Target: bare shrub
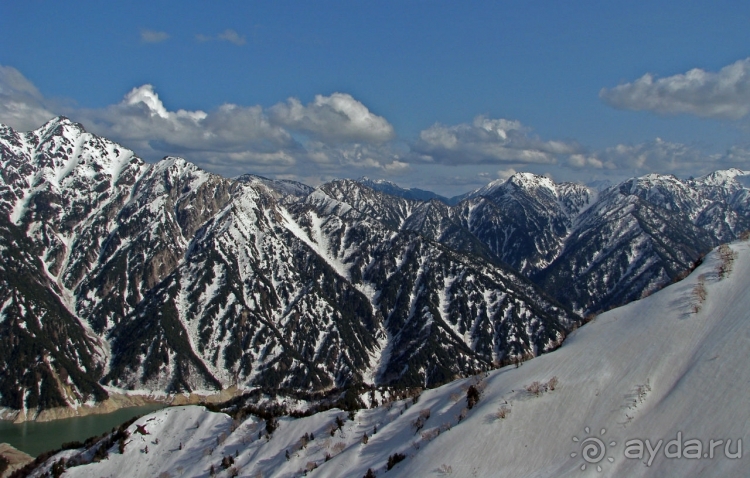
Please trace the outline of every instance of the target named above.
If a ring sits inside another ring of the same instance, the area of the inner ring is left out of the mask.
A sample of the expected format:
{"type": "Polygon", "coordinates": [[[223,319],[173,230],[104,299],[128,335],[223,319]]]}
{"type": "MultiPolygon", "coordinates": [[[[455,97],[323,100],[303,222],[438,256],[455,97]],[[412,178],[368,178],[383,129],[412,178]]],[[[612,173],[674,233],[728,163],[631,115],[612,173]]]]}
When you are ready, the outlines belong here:
{"type": "Polygon", "coordinates": [[[737,255],[728,245],[722,244],[718,249],[719,256],[721,260],[720,264],[717,267],[717,273],[720,280],[730,275],[733,269],[733,264],[735,259],[737,255]]]}
{"type": "Polygon", "coordinates": [[[312,471],[318,467],[317,463],[313,461],[309,461],[311,462],[307,462],[305,469],[309,472],[312,471]]]}
{"type": "Polygon", "coordinates": [[[346,446],[345,442],[336,442],[331,449],[331,450],[335,456],[336,455],[342,452],[346,447],[346,446]]]}
{"type": "Polygon", "coordinates": [[[418,417],[417,419],[412,422],[412,426],[414,426],[416,430],[415,433],[416,433],[423,428],[424,424],[424,420],[422,417],[418,417]]]}
{"type": "Polygon", "coordinates": [[[467,408],[463,408],[459,414],[457,416],[457,420],[459,423],[464,419],[465,419],[468,413],[468,409],[467,408]]]}
{"type": "Polygon", "coordinates": [[[702,306],[706,299],[707,295],[707,290],[705,286],[705,275],[703,274],[698,277],[698,281],[694,287],[691,293],[692,303],[692,309],[693,313],[698,313],[702,308],[702,306]]]}
{"type": "Polygon", "coordinates": [[[511,412],[510,408],[507,407],[503,405],[498,410],[495,414],[496,419],[504,419],[509,416],[510,412],[511,412]]]}
{"type": "Polygon", "coordinates": [[[442,464],[438,469],[438,473],[442,474],[443,475],[452,474],[453,471],[451,466],[446,464],[442,464]]]}
{"type": "Polygon", "coordinates": [[[422,439],[426,441],[430,441],[436,438],[440,433],[440,429],[438,428],[433,428],[431,429],[426,431],[421,434],[422,439]]]}
{"type": "Polygon", "coordinates": [[[557,376],[553,376],[547,383],[547,387],[550,391],[554,391],[558,385],[559,381],[557,376]]]}
{"type": "Polygon", "coordinates": [[[538,396],[546,391],[546,385],[544,385],[537,381],[535,381],[525,387],[526,391],[535,395],[536,396],[538,396]]]}
{"type": "Polygon", "coordinates": [[[428,409],[424,409],[420,411],[419,415],[412,424],[416,429],[416,433],[423,428],[425,423],[429,418],[431,413],[429,407],[428,409]]]}
{"type": "Polygon", "coordinates": [[[450,394],[450,398],[454,403],[459,401],[461,399],[462,395],[456,392],[450,394]]]}
{"type": "Polygon", "coordinates": [[[639,385],[637,385],[636,390],[637,398],[640,403],[643,403],[647,395],[651,390],[650,384],[650,380],[647,380],[645,384],[639,385]]]}
{"type": "Polygon", "coordinates": [[[739,239],[743,241],[747,241],[750,240],[750,230],[746,230],[742,232],[741,232],[739,236],[739,239]]]}

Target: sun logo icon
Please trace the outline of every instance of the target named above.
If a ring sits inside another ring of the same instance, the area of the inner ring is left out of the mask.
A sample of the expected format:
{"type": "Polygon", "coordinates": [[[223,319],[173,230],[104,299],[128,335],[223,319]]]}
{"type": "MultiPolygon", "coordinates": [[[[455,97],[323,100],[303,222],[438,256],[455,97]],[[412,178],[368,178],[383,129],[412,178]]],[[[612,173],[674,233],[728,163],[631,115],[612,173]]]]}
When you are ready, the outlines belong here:
{"type": "MultiPolygon", "coordinates": [[[[590,429],[588,426],[583,429],[587,436],[582,440],[575,436],[571,439],[576,443],[580,443],[582,459],[586,462],[581,465],[580,470],[585,471],[588,464],[596,465],[597,472],[601,472],[602,468],[599,463],[605,458],[607,451],[607,445],[603,439],[607,429],[602,428],[600,432],[600,437],[590,436],[590,429]]],[[[613,463],[615,458],[611,457],[606,457],[608,462],[613,463]]],[[[578,452],[572,452],[570,456],[574,458],[578,456],[578,452]]],[[[616,442],[612,441],[608,443],[610,447],[616,446],[616,442]]]]}

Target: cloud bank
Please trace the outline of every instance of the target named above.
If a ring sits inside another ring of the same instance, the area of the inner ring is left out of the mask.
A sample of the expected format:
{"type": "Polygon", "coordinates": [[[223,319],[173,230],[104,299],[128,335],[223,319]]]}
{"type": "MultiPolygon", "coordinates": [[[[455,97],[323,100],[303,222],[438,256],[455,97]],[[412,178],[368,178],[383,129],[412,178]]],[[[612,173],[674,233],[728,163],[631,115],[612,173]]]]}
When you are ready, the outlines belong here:
{"type": "Polygon", "coordinates": [[[627,171],[636,174],[658,171],[664,173],[673,173],[678,174],[699,169],[717,158],[702,153],[699,149],[684,144],[671,142],[658,138],[654,140],[633,145],[620,144],[593,153],[572,155],[567,158],[569,166],[575,168],[588,168],[627,171]]]}
{"type": "Polygon", "coordinates": [[[96,133],[119,141],[141,154],[151,158],[172,154],[182,155],[213,170],[220,169],[227,175],[240,174],[252,170],[267,174],[277,174],[293,166],[307,176],[319,172],[332,174],[343,169],[373,169],[394,173],[404,169],[408,165],[397,160],[399,156],[381,143],[393,137],[393,128],[386,120],[373,114],[362,104],[349,95],[335,93],[329,97],[317,96],[314,102],[304,106],[295,98],[266,110],[260,106],[245,106],[225,104],[212,111],[169,111],[164,105],[152,85],[143,85],[128,92],[121,102],[103,109],[76,111],[76,118],[96,133]]]}
{"type": "Polygon", "coordinates": [[[179,155],[211,171],[230,177],[249,172],[275,177],[301,180],[313,185],[335,178],[367,176],[395,179],[402,184],[457,193],[485,184],[495,176],[505,178],[517,172],[529,171],[573,180],[604,176],[613,180],[651,172],[670,173],[683,177],[702,174],[721,168],[738,167],[750,170],[750,148],[736,146],[721,154],[707,154],[698,147],[660,139],[634,144],[620,144],[592,152],[576,142],[542,139],[517,120],[477,116],[472,122],[452,125],[435,124],[421,131],[413,141],[400,140],[390,123],[349,94],[337,92],[327,96],[319,95],[306,104],[294,97],[267,108],[226,103],[210,111],[166,108],[153,85],[147,84],[132,89],[117,103],[102,108],[84,109],[45,98],[32,83],[14,68],[0,65],[0,121],[20,131],[36,129],[56,115],[63,114],[81,123],[92,132],[119,142],[147,160],[154,161],[166,155],[179,155]]]}
{"type": "Polygon", "coordinates": [[[733,120],[741,119],[750,113],[750,57],[727,66],[715,73],[696,68],[685,73],[658,79],[648,73],[632,83],[623,84],[610,89],[603,88],[598,95],[604,102],[617,109],[646,110],[662,114],[689,114],[703,117],[733,120]]]}
{"type": "Polygon", "coordinates": [[[573,154],[581,150],[580,146],[574,143],[559,141],[545,141],[529,134],[531,130],[515,120],[499,119],[491,119],[484,116],[477,116],[471,124],[461,124],[450,126],[436,124],[420,133],[419,138],[412,146],[412,150],[424,161],[446,164],[556,164],[558,156],[573,154]]]}
{"type": "Polygon", "coordinates": [[[19,130],[27,131],[38,127],[55,115],[46,107],[42,96],[35,86],[13,67],[0,65],[0,121],[19,130]]]}

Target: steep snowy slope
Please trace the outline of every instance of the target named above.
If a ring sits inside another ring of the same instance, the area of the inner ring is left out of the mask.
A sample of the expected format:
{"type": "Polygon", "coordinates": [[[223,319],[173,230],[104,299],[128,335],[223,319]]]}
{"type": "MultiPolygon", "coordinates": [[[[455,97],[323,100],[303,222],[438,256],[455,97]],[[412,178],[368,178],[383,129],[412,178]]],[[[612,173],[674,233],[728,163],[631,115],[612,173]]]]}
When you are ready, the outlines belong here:
{"type": "Polygon", "coordinates": [[[476,191],[454,208],[453,213],[455,219],[490,249],[498,257],[528,276],[546,268],[559,254],[574,225],[575,218],[598,199],[594,190],[572,183],[555,183],[549,178],[528,173],[518,173],[504,181],[495,181],[476,191]]]}
{"type": "Polygon", "coordinates": [[[565,249],[551,265],[534,278],[563,303],[580,311],[595,311],[635,300],[665,284],[685,271],[717,242],[711,233],[693,224],[684,209],[670,210],[656,205],[633,194],[623,194],[616,188],[602,193],[602,199],[578,218],[577,226],[565,242],[565,249]]]}
{"type": "Polygon", "coordinates": [[[77,406],[92,401],[105,399],[108,395],[96,381],[102,376],[107,353],[106,343],[89,333],[59,298],[59,290],[46,274],[41,260],[34,256],[34,247],[19,228],[0,215],[0,377],[0,392],[3,407],[20,411],[21,415],[32,414],[39,408],[50,408],[69,405],[77,406]]]}
{"type": "MultiPolygon", "coordinates": [[[[370,469],[378,476],[655,476],[744,476],[750,427],[746,398],[750,392],[750,370],[746,365],[750,333],[750,244],[744,242],[711,253],[689,277],[646,298],[605,313],[571,335],[559,350],[526,362],[518,368],[508,367],[426,391],[416,400],[406,399],[355,413],[353,420],[337,409],[300,419],[282,418],[270,437],[266,437],[265,423],[257,417],[234,423],[226,415],[209,413],[199,407],[167,409],[142,418],[129,428],[130,434],[123,455],[112,445],[107,461],[69,468],[65,476],[190,476],[207,476],[212,467],[225,477],[236,471],[240,476],[302,476],[308,469],[313,477],[361,477],[370,469]],[[475,388],[480,393],[478,402],[470,409],[466,400],[475,388]],[[221,470],[222,458],[232,456],[229,470],[221,470]],[[391,467],[398,452],[404,459],[391,467]],[[150,435],[138,434],[138,426],[150,435]]],[[[81,451],[67,451],[47,463],[75,455],[81,451]]]]}
{"type": "Polygon", "coordinates": [[[516,272],[502,265],[489,264],[473,256],[461,254],[407,230],[397,231],[389,228],[381,221],[359,211],[356,200],[345,198],[343,202],[328,195],[329,185],[324,185],[295,208],[290,209],[311,244],[344,276],[367,297],[381,317],[386,331],[385,354],[381,357],[378,375],[381,383],[399,382],[413,386],[440,383],[461,374],[460,370],[478,370],[487,368],[492,362],[541,353],[555,348],[563,338],[567,329],[580,319],[547,298],[544,293],[516,272]]]}
{"type": "Polygon", "coordinates": [[[352,181],[335,181],[314,190],[302,184],[247,175],[232,180],[213,175],[180,158],[170,157],[148,165],[122,147],[86,132],[82,126],[60,116],[29,134],[0,129],[1,156],[0,211],[9,227],[0,227],[1,240],[15,243],[28,258],[25,284],[12,279],[21,269],[7,270],[1,314],[10,318],[0,337],[9,347],[0,358],[14,372],[0,375],[0,404],[15,410],[30,409],[30,415],[50,406],[76,405],[104,394],[100,384],[118,389],[174,393],[199,390],[214,391],[232,386],[321,390],[361,383],[433,385],[491,367],[492,362],[553,350],[580,318],[545,295],[515,271],[490,265],[467,253],[453,251],[410,231],[398,231],[416,202],[384,194],[352,181]],[[71,339],[49,367],[36,366],[49,358],[33,344],[57,340],[63,332],[71,339]],[[58,323],[38,321],[51,309],[60,311],[58,323]],[[12,349],[22,338],[31,340],[15,356],[12,349]],[[44,310],[30,300],[43,296],[44,310]]]}
{"type": "Polygon", "coordinates": [[[183,262],[139,303],[134,312],[113,329],[113,366],[103,382],[116,386],[174,391],[224,387],[232,385],[294,388],[308,391],[365,382],[422,386],[442,383],[462,375],[491,367],[492,361],[537,354],[554,349],[579,318],[553,302],[521,276],[511,270],[489,267],[473,258],[452,251],[411,232],[398,232],[329,195],[330,184],[313,192],[302,202],[284,205],[262,189],[240,185],[230,205],[202,228],[188,247],[183,262]]]}
{"type": "Polygon", "coordinates": [[[602,191],[571,183],[555,183],[548,178],[528,173],[518,173],[507,179],[495,181],[465,196],[459,204],[451,207],[437,201],[416,204],[401,227],[412,230],[457,250],[483,257],[490,261],[508,264],[525,274],[563,303],[581,312],[600,311],[635,300],[683,274],[703,254],[718,244],[735,239],[750,228],[750,191],[742,185],[748,173],[735,169],[712,173],[699,179],[681,180],[673,176],[653,174],[631,179],[602,191]]]}
{"type": "Polygon", "coordinates": [[[596,203],[579,214],[558,258],[542,271],[538,272],[531,277],[561,301],[579,311],[600,311],[637,299],[681,275],[708,250],[722,242],[734,240],[750,228],[750,212],[745,198],[748,192],[738,180],[748,173],[734,169],[716,172],[700,179],[683,181],[672,176],[652,174],[630,180],[601,192],[596,203]]]}

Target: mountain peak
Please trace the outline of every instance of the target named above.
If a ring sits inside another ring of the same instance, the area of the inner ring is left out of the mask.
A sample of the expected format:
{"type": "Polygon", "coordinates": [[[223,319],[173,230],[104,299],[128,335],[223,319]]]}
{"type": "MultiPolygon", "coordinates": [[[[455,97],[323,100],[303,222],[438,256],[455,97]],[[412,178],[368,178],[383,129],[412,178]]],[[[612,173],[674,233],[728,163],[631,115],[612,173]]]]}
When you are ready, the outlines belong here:
{"type": "Polygon", "coordinates": [[[467,195],[467,197],[473,197],[491,195],[500,191],[508,191],[508,188],[514,186],[523,190],[530,191],[536,190],[542,188],[549,190],[552,194],[556,194],[556,183],[551,179],[547,177],[528,172],[515,173],[506,179],[497,179],[467,195]]]}
{"type": "Polygon", "coordinates": [[[65,116],[60,115],[53,118],[48,121],[41,126],[38,130],[48,130],[56,128],[60,126],[74,126],[81,129],[85,131],[84,127],[79,123],[74,122],[65,116]]]}
{"type": "Polygon", "coordinates": [[[726,170],[718,170],[696,179],[696,182],[711,186],[724,186],[727,182],[737,180],[738,177],[750,175],[750,172],[744,171],[737,168],[731,168],[726,170]]]}
{"type": "Polygon", "coordinates": [[[533,188],[535,189],[541,187],[554,191],[555,189],[555,182],[548,177],[526,172],[519,173],[516,173],[510,177],[507,181],[509,183],[526,188],[533,188]]]}
{"type": "Polygon", "coordinates": [[[64,116],[58,116],[48,121],[39,128],[29,133],[37,136],[40,140],[42,142],[54,136],[62,136],[68,139],[73,139],[81,135],[86,133],[86,131],[82,124],[71,121],[70,119],[64,116]]]}

